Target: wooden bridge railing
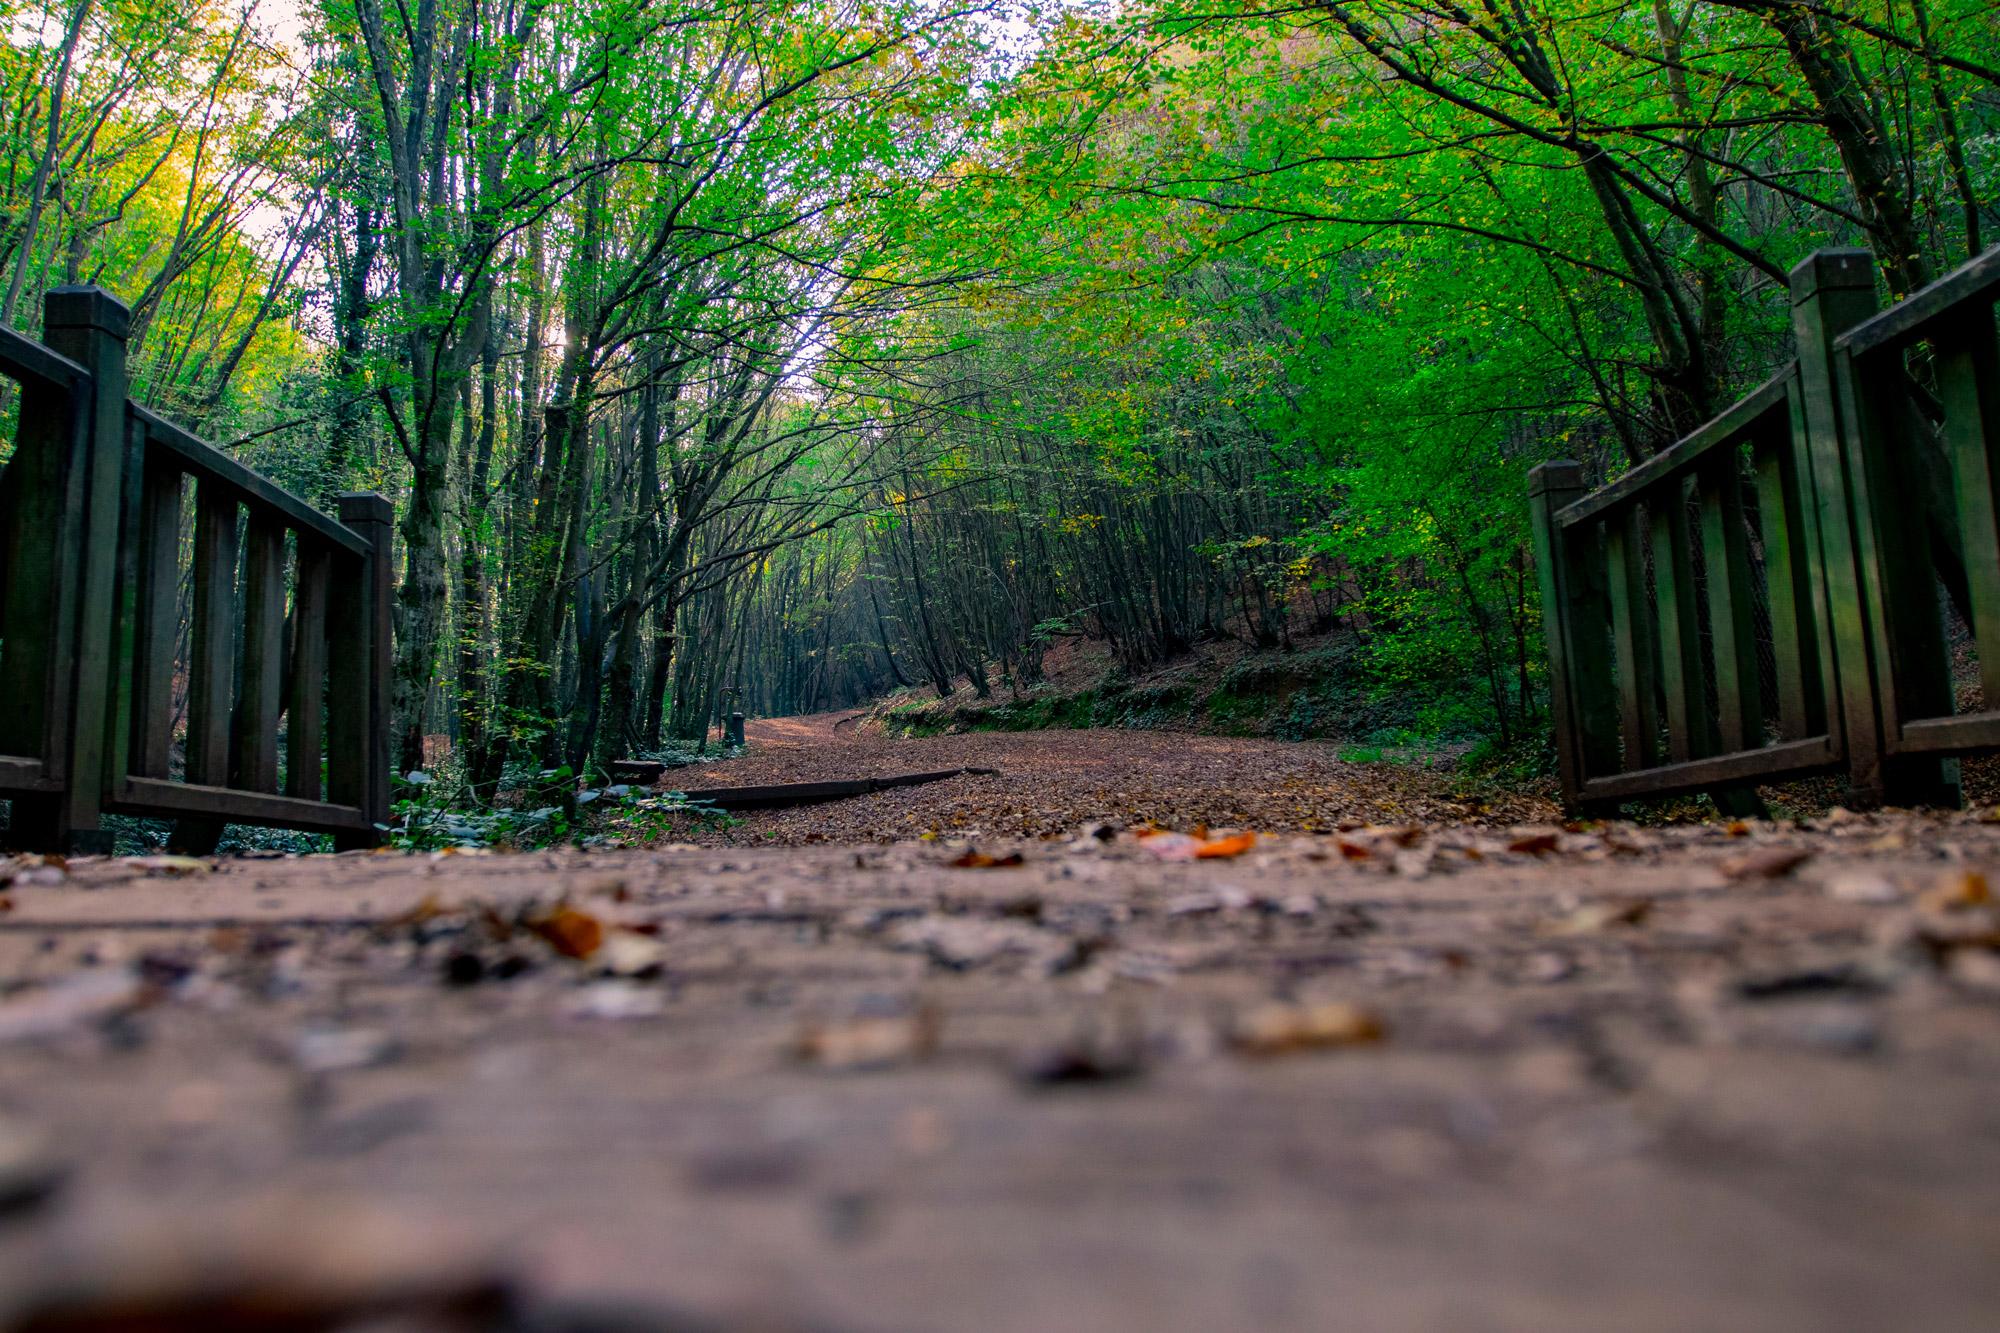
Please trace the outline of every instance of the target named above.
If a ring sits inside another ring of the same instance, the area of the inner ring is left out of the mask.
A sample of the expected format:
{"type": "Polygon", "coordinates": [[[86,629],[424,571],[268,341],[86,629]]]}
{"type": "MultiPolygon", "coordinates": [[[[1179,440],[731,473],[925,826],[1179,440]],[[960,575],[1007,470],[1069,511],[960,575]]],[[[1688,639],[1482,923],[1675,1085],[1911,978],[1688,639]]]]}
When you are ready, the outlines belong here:
{"type": "Polygon", "coordinates": [[[2000,385],[1992,306],[2000,287],[2000,252],[1988,253],[1887,311],[1876,315],[1873,266],[1865,251],[1833,250],[1816,253],[1791,274],[1797,359],[1719,417],[1606,486],[1587,492],[1579,464],[1553,461],[1532,471],[1530,487],[1563,791],[1572,808],[1604,807],[1635,798],[1708,790],[1730,805],[1758,781],[1844,770],[1856,802],[1956,803],[1956,768],[1939,757],[2000,747],[2000,539],[1994,490],[2000,385]],[[1942,589],[1968,608],[1986,690],[1984,711],[1956,716],[1942,589]],[[1949,476],[1929,460],[1948,457],[1949,476]]]}
{"type": "Polygon", "coordinates": [[[48,348],[0,329],[0,372],[21,386],[13,455],[0,475],[0,525],[7,600],[0,604],[0,691],[35,705],[0,720],[0,794],[13,800],[12,840],[59,847],[101,844],[101,811],[177,819],[174,842],[193,851],[212,847],[226,823],[268,824],[332,833],[341,845],[371,844],[388,809],[389,504],[377,494],[343,495],[338,522],[126,397],[124,307],[95,287],[50,292],[44,313],[48,348]],[[182,587],[189,589],[183,656],[182,587]],[[192,542],[183,540],[192,505],[192,542]]]}

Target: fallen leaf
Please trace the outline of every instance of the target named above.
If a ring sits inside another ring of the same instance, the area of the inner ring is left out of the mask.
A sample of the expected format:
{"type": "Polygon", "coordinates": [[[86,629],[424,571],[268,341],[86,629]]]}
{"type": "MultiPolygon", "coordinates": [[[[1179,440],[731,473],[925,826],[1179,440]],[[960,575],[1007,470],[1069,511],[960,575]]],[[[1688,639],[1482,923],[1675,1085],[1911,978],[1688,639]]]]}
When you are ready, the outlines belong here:
{"type": "Polygon", "coordinates": [[[1193,851],[1194,858],[1201,859],[1232,858],[1243,854],[1252,848],[1257,840],[1254,832],[1247,832],[1205,841],[1193,851]]]}
{"type": "Polygon", "coordinates": [[[1175,861],[1194,860],[1204,841],[1184,833],[1157,832],[1147,836],[1142,836],[1140,845],[1152,855],[1164,860],[1175,861]]]}
{"type": "Polygon", "coordinates": [[[1372,1044],[1380,1041],[1386,1036],[1386,1027],[1373,1011],[1350,1003],[1336,1002],[1309,1005],[1276,1003],[1259,1006],[1238,1019],[1230,1034],[1231,1045],[1247,1055],[1268,1056],[1302,1051],[1372,1044]]]}
{"type": "Polygon", "coordinates": [[[1017,851],[998,856],[974,850],[969,850],[949,863],[956,868],[1009,868],[1021,866],[1024,862],[1023,854],[1017,851]]]}
{"type": "Polygon", "coordinates": [[[586,986],[576,993],[568,1006],[568,1012],[575,1017],[616,1021],[657,1017],[664,1010],[665,998],[657,987],[646,987],[622,980],[606,980],[586,986]]]}
{"type": "Polygon", "coordinates": [[[601,948],[595,952],[595,961],[611,974],[630,977],[658,973],[665,964],[665,948],[657,939],[630,929],[614,928],[606,933],[601,948]]]}
{"type": "Polygon", "coordinates": [[[189,856],[164,854],[133,858],[127,863],[152,875],[179,877],[210,872],[214,868],[207,861],[189,856]]]}
{"type": "Polygon", "coordinates": [[[564,904],[559,904],[547,912],[530,918],[526,924],[562,956],[578,959],[588,959],[602,946],[605,935],[604,925],[598,918],[564,904]]]}
{"type": "Polygon", "coordinates": [[[1634,899],[1621,901],[1600,901],[1583,904],[1546,927],[1549,934],[1593,934],[1614,926],[1643,924],[1654,908],[1651,899],[1634,899]]]}
{"type": "Polygon", "coordinates": [[[1866,870],[1846,870],[1827,880],[1825,887],[1827,894],[1837,901],[1873,904],[1899,902],[1903,895],[1892,882],[1880,874],[1866,870]]]}
{"type": "Polygon", "coordinates": [[[928,1059],[936,1052],[942,1028],[942,1013],[935,1005],[923,1004],[909,1015],[865,1018],[829,1025],[808,1025],[794,1043],[793,1053],[800,1061],[833,1071],[848,1072],[877,1071],[928,1059]]]}
{"type": "Polygon", "coordinates": [[[1542,856],[1555,852],[1559,848],[1561,835],[1558,830],[1531,830],[1514,837],[1507,845],[1507,851],[1515,853],[1542,856]]]}
{"type": "Polygon", "coordinates": [[[1933,888],[1926,892],[1920,900],[1920,906],[1929,911],[1956,911],[1985,905],[1992,901],[1992,893],[1985,875],[1981,872],[1965,870],[1954,870],[1944,875],[1933,888]]]}
{"type": "Polygon", "coordinates": [[[1813,851],[1797,848],[1771,847],[1724,860],[1719,868],[1725,877],[1733,880],[1776,879],[1787,875],[1812,858],[1813,851]]]}
{"type": "Polygon", "coordinates": [[[393,928],[421,925],[447,913],[437,893],[428,893],[414,906],[386,920],[384,926],[393,928]]]}

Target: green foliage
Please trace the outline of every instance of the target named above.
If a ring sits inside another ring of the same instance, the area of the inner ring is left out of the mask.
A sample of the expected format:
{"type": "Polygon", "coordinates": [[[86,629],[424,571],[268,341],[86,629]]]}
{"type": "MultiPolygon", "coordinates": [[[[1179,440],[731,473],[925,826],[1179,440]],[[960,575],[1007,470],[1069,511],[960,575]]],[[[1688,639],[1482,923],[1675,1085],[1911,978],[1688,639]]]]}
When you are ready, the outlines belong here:
{"type": "Polygon", "coordinates": [[[577,788],[570,770],[560,768],[539,772],[543,791],[561,791],[564,800],[531,808],[482,808],[471,804],[467,788],[437,781],[420,770],[397,777],[392,823],[384,828],[386,844],[401,851],[468,850],[495,848],[523,850],[576,842],[582,845],[640,845],[665,840],[690,826],[729,827],[734,819],[711,805],[678,792],[655,793],[627,784],[577,788]]]}

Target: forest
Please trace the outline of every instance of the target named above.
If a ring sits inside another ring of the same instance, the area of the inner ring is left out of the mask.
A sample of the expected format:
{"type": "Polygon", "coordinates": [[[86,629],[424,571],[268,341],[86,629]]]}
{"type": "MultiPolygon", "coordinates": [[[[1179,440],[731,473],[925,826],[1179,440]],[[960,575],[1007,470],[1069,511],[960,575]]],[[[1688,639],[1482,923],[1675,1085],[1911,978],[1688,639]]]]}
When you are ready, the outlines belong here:
{"type": "Polygon", "coordinates": [[[483,800],[519,765],[591,768],[704,740],[721,715],[821,712],[908,687],[983,697],[1034,690],[1053,644],[1087,638],[1134,677],[1216,641],[1279,654],[1331,634],[1345,646],[1331,704],[1391,717],[1412,734],[1533,750],[1548,728],[1524,473],[1558,455],[1612,478],[1712,416],[1787,355],[1789,267],[1826,244],[1872,250],[1892,300],[1978,253],[1999,223],[2000,18],[1973,0],[1466,0],[1275,3],[778,0],[0,0],[0,321],[32,334],[51,286],[96,282],[132,307],[133,396],[306,497],[379,489],[396,510],[393,755],[401,771],[451,760],[483,800]]]}

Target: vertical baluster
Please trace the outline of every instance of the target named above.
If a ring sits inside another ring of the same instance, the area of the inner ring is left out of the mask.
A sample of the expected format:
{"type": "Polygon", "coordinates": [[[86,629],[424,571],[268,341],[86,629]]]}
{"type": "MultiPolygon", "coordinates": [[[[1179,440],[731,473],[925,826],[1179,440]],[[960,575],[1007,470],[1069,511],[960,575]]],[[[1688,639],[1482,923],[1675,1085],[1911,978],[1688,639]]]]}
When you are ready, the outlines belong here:
{"type": "Polygon", "coordinates": [[[196,523],[193,575],[193,616],[189,686],[186,772],[189,783],[220,786],[227,784],[237,618],[235,579],[238,560],[238,507],[236,495],[220,484],[203,477],[196,487],[196,523]]]}
{"type": "Polygon", "coordinates": [[[235,785],[247,791],[277,792],[277,729],[281,700],[285,579],[285,527],[273,517],[253,510],[246,537],[243,564],[243,649],[239,695],[234,719],[235,785]]]}
{"type": "MultiPolygon", "coordinates": [[[[339,519],[371,545],[370,553],[358,558],[343,553],[336,560],[329,579],[328,800],[359,808],[372,823],[385,823],[388,817],[390,766],[388,747],[390,720],[389,682],[392,510],[387,499],[372,493],[343,493],[339,498],[339,519]]],[[[375,841],[372,834],[336,839],[349,846],[375,841]]]]}
{"type": "Polygon", "coordinates": [[[328,582],[331,557],[327,548],[301,534],[298,541],[296,594],[294,603],[291,667],[287,691],[287,763],[285,795],[315,801],[321,798],[322,713],[328,667],[327,640],[328,582]]]}
{"type": "Polygon", "coordinates": [[[1703,685],[1697,597],[1692,562],[1686,479],[1675,477],[1648,492],[1648,509],[1654,553],[1654,573],[1670,761],[1678,763],[1713,753],[1703,685]]]}
{"type": "Polygon", "coordinates": [[[1530,471],[1532,531],[1543,603],[1543,620],[1551,661],[1551,693],[1556,722],[1559,764],[1565,801],[1572,809],[1583,805],[1582,786],[1589,777],[1616,771],[1618,759],[1617,704],[1611,689],[1610,633],[1606,613],[1605,571],[1595,523],[1568,530],[1558,521],[1559,512],[1584,494],[1581,466],[1573,462],[1556,460],[1530,471]]]}
{"type": "Polygon", "coordinates": [[[2000,356],[1993,310],[1982,302],[1964,311],[1934,340],[1938,381],[1945,412],[1942,441],[1953,470],[1985,710],[2000,710],[2000,502],[1996,502],[1995,486],[2000,476],[1993,454],[2000,445],[2000,356]]]}
{"type": "MultiPolygon", "coordinates": [[[[68,395],[32,386],[22,390],[13,455],[3,474],[5,513],[0,529],[6,579],[0,582],[0,628],[5,628],[0,658],[0,753],[42,760],[45,775],[59,780],[66,771],[67,748],[64,739],[70,673],[56,670],[66,632],[59,596],[73,584],[75,536],[81,517],[69,503],[64,482],[84,444],[81,424],[87,403],[73,403],[68,395]]],[[[17,802],[15,825],[25,829],[32,820],[57,826],[59,818],[50,800],[17,802]]]]}
{"type": "Polygon", "coordinates": [[[1606,532],[1609,588],[1620,695],[1624,766],[1628,770],[1652,767],[1659,763],[1656,648],[1653,621],[1647,602],[1644,562],[1644,525],[1637,505],[1628,505],[1623,514],[1610,520],[1606,532]]]}
{"type": "Polygon", "coordinates": [[[1756,646],[1751,562],[1749,558],[1747,518],[1742,503],[1737,447],[1717,447],[1703,463],[1699,482],[1706,581],[1719,715],[1716,720],[1719,743],[1724,753],[1759,747],[1764,744],[1759,665],[1756,646]]]}
{"type": "MultiPolygon", "coordinates": [[[[1834,369],[1845,423],[1849,423],[1856,465],[1849,469],[1849,482],[1858,515],[1868,515],[1868,521],[1857,521],[1865,572],[1869,573],[1870,627],[1875,644],[1876,692],[1885,744],[1893,754],[1904,720],[1948,716],[1953,710],[1949,658],[1919,474],[1912,455],[1927,444],[1915,435],[1927,429],[1910,405],[1901,351],[1890,347],[1857,358],[1844,351],[1834,354],[1834,369]]],[[[1888,800],[1912,803],[1956,803],[1943,789],[1956,787],[1956,775],[1941,770],[1937,759],[1913,758],[1888,765],[1888,800]]]]}
{"type": "Polygon", "coordinates": [[[1817,625],[1814,615],[1809,552],[1805,543],[1804,498],[1794,453],[1789,412],[1759,435],[1753,443],[1766,584],[1771,616],[1775,662],[1776,711],[1781,739],[1793,740],[1819,734],[1827,727],[1817,625]]]}
{"type": "Polygon", "coordinates": [[[137,625],[133,693],[133,740],[129,766],[134,776],[168,778],[173,716],[172,690],[179,628],[180,544],[183,475],[175,466],[157,465],[145,468],[141,500],[138,563],[137,625]]]}

